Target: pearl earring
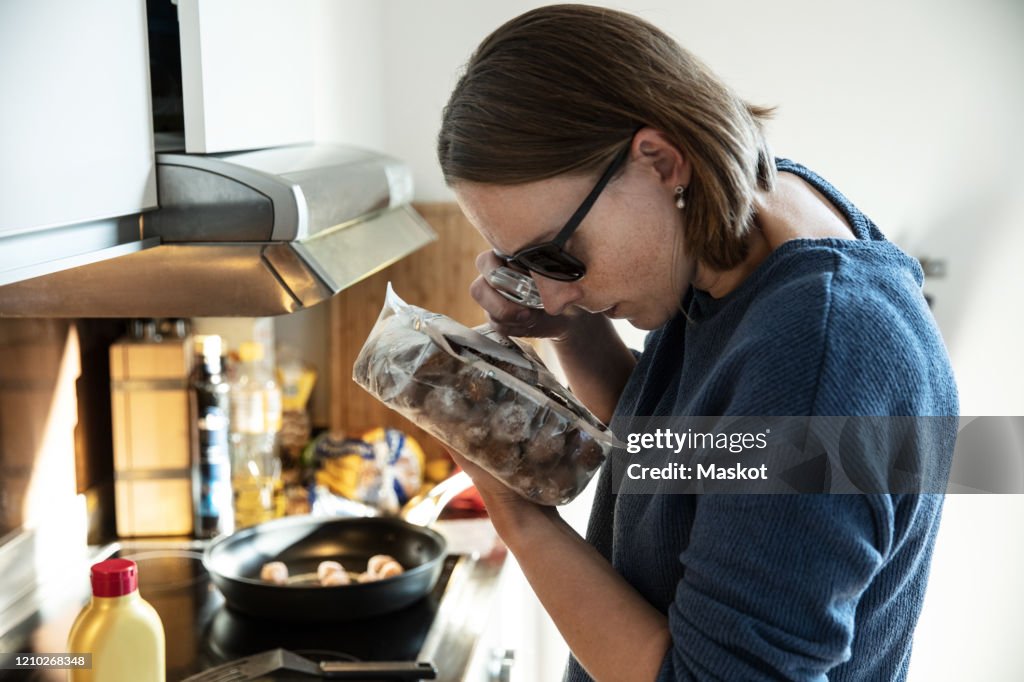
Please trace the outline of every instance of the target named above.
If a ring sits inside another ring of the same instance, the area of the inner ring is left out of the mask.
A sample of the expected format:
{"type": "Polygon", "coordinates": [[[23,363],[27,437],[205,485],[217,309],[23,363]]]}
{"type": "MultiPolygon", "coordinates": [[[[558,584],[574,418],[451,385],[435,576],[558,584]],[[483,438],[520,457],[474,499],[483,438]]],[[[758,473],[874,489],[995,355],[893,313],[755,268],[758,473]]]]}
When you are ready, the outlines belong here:
{"type": "Polygon", "coordinates": [[[677,185],[674,190],[675,194],[675,204],[676,208],[680,210],[684,208],[686,204],[684,194],[686,188],[681,185],[677,185]]]}

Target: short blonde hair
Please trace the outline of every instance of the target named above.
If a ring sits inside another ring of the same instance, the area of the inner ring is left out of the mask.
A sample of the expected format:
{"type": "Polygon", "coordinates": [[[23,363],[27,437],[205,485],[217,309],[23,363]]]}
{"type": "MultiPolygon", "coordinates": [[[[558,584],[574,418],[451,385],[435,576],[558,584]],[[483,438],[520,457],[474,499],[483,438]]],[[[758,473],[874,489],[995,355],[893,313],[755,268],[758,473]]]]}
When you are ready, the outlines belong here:
{"type": "Polygon", "coordinates": [[[584,5],[551,5],[530,11],[504,24],[484,40],[471,57],[444,109],[437,153],[447,184],[466,181],[494,184],[520,184],[567,174],[594,172],[608,162],[637,128],[648,125],[663,132],[686,155],[693,169],[682,218],[687,253],[713,267],[726,270],[744,259],[757,191],[773,189],[777,170],[762,125],[774,110],[745,103],[706,66],[658,28],[628,13],[584,5]]]}

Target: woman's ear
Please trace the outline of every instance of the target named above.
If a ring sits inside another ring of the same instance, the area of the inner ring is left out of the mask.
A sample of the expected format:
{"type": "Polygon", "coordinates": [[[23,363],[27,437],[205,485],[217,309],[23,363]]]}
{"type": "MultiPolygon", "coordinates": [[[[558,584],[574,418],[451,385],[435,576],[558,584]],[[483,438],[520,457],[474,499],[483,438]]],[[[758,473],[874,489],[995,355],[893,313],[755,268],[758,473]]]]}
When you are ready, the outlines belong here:
{"type": "Polygon", "coordinates": [[[639,161],[658,176],[659,181],[671,190],[678,186],[686,187],[690,184],[691,169],[690,164],[681,150],[669,140],[663,132],[651,127],[644,127],[637,132],[633,139],[631,154],[632,159],[639,161]]]}

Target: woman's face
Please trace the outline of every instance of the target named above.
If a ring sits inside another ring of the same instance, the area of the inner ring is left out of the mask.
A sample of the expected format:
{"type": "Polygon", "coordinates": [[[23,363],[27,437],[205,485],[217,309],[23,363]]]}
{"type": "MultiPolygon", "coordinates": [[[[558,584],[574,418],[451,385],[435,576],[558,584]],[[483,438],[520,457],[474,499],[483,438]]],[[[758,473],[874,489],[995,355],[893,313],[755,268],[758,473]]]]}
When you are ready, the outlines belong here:
{"type": "MultiPolygon", "coordinates": [[[[646,128],[634,136],[629,159],[623,171],[606,186],[564,248],[586,265],[586,276],[575,282],[562,282],[533,274],[546,311],[552,315],[563,314],[570,306],[628,321],[640,329],[656,329],[678,312],[680,300],[693,275],[693,265],[681,240],[681,214],[675,206],[674,187],[689,183],[689,168],[677,149],[667,144],[659,132],[646,128]]],[[[456,198],[465,215],[496,251],[507,254],[553,239],[594,186],[595,176],[561,176],[533,183],[506,185],[460,182],[453,185],[456,198]]]]}

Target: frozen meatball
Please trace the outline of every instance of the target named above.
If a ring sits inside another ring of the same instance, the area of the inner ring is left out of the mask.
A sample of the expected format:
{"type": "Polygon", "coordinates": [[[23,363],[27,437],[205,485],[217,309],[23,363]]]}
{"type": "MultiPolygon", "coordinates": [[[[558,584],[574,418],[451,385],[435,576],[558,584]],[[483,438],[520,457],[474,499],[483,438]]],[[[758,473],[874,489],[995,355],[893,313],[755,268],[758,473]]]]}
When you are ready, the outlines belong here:
{"type": "Polygon", "coordinates": [[[352,582],[351,578],[347,572],[343,570],[339,571],[332,571],[324,575],[320,580],[320,584],[323,586],[331,586],[348,585],[352,582]]]}
{"type": "Polygon", "coordinates": [[[489,429],[486,425],[480,424],[468,424],[464,430],[464,436],[466,441],[471,447],[476,448],[484,445],[489,435],[489,429]]]}
{"type": "Polygon", "coordinates": [[[521,467],[523,460],[522,447],[517,443],[506,443],[495,440],[479,452],[480,456],[476,461],[483,467],[500,478],[505,479],[521,467]]]}
{"type": "Polygon", "coordinates": [[[544,428],[540,431],[524,445],[525,461],[536,470],[544,470],[555,464],[562,456],[566,449],[566,440],[564,432],[560,426],[555,429],[548,427],[544,428]]]}
{"type": "Polygon", "coordinates": [[[464,397],[473,403],[478,403],[491,400],[494,396],[495,381],[474,368],[466,368],[459,372],[455,381],[455,386],[464,397]]]}
{"type": "Polygon", "coordinates": [[[605,459],[605,454],[600,444],[590,435],[586,432],[581,430],[578,433],[578,437],[574,445],[577,451],[575,457],[575,462],[586,471],[592,471],[601,465],[605,459]]]}
{"type": "Polygon", "coordinates": [[[396,561],[392,560],[393,561],[388,561],[379,566],[376,575],[378,579],[385,579],[402,574],[404,571],[403,567],[396,561]]]}
{"type": "Polygon", "coordinates": [[[548,477],[555,491],[554,496],[560,504],[575,495],[579,488],[581,475],[573,465],[564,465],[557,467],[551,471],[548,477]]]}
{"type": "Polygon", "coordinates": [[[392,556],[380,554],[380,555],[371,556],[367,563],[367,573],[375,576],[379,574],[383,566],[389,563],[398,563],[392,556]]]}
{"type": "Polygon", "coordinates": [[[571,466],[557,466],[544,474],[522,473],[517,473],[514,481],[510,481],[516,489],[524,492],[529,499],[544,505],[553,505],[562,504],[576,494],[578,482],[577,474],[571,466]]]}
{"type": "Polygon", "coordinates": [[[423,411],[436,421],[446,422],[465,419],[469,412],[469,405],[462,397],[457,390],[449,386],[438,386],[430,390],[423,402],[423,411]]]}
{"type": "Polygon", "coordinates": [[[283,585],[287,583],[289,575],[287,566],[282,562],[270,562],[262,566],[259,579],[279,585],[283,585]]]}
{"type": "Polygon", "coordinates": [[[332,574],[337,573],[346,573],[344,567],[339,562],[333,561],[321,561],[317,568],[317,576],[318,580],[321,584],[325,584],[325,580],[332,574]]]}
{"type": "Polygon", "coordinates": [[[492,435],[495,439],[508,443],[516,443],[526,440],[530,434],[531,413],[522,405],[511,401],[498,406],[491,418],[490,422],[492,435]]]}

